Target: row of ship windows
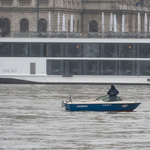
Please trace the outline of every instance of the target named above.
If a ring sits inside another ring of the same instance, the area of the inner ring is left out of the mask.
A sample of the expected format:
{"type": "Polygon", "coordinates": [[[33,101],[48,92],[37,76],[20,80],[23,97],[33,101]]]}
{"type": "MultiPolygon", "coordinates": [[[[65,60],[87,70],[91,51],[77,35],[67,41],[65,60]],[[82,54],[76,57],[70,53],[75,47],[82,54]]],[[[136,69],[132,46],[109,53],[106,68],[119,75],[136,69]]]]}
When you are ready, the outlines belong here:
{"type": "Polygon", "coordinates": [[[82,43],[0,43],[0,57],[113,57],[138,58],[150,58],[150,44],[116,44],[118,43],[113,44],[109,43],[105,44],[82,43]]]}
{"type": "Polygon", "coordinates": [[[150,74],[150,61],[120,61],[104,60],[100,61],[94,60],[71,60],[47,60],[47,74],[50,75],[62,75],[66,76],[75,75],[123,75],[136,76],[134,75],[141,76],[149,76],[150,74]]]}

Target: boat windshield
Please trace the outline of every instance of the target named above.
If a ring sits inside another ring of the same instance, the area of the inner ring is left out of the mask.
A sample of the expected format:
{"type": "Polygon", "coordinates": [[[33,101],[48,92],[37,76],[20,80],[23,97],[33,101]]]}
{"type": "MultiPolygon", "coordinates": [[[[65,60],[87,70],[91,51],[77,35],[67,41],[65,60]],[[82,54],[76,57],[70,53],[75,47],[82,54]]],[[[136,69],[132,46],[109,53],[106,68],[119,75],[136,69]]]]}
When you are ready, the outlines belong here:
{"type": "Polygon", "coordinates": [[[124,100],[119,97],[120,96],[115,96],[109,97],[109,95],[107,95],[100,97],[96,98],[96,100],[102,100],[106,102],[115,101],[121,101],[124,100]]]}

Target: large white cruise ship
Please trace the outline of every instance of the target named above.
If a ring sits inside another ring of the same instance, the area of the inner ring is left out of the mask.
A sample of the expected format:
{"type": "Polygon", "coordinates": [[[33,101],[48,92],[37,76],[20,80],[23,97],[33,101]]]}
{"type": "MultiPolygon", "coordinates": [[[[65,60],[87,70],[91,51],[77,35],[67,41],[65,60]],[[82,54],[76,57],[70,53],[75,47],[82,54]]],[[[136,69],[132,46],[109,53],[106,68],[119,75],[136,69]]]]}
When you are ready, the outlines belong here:
{"type": "Polygon", "coordinates": [[[77,83],[108,84],[112,83],[119,84],[149,84],[150,80],[150,39],[115,39],[81,38],[0,38],[0,83],[77,83]]]}

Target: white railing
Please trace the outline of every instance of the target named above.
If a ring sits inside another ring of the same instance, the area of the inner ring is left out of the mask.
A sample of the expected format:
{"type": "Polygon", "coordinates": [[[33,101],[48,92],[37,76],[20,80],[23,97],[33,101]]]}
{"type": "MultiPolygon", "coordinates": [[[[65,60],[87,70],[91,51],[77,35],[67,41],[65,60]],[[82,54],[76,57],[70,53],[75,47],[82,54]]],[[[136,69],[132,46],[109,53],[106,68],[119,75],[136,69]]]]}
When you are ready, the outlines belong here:
{"type": "Polygon", "coordinates": [[[150,61],[150,58],[126,58],[118,57],[120,58],[116,57],[114,58],[110,57],[112,58],[108,57],[107,58],[105,57],[49,57],[45,59],[52,60],[114,60],[129,61],[150,61]]]}

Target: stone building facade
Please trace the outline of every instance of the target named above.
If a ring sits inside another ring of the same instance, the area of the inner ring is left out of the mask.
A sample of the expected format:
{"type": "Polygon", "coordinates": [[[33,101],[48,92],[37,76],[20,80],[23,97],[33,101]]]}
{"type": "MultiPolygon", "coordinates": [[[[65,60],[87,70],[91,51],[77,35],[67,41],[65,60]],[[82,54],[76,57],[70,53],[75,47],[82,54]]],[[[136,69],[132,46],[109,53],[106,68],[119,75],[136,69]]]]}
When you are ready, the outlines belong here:
{"type": "Polygon", "coordinates": [[[76,32],[81,33],[96,32],[103,33],[112,32],[124,32],[139,33],[143,32],[148,33],[150,32],[150,0],[0,0],[0,15],[2,18],[2,27],[3,33],[8,34],[12,32],[37,32],[37,30],[41,32],[76,32]]]}

